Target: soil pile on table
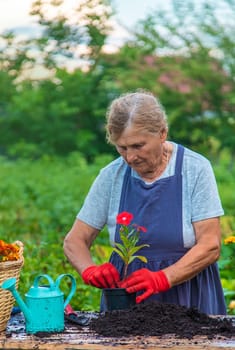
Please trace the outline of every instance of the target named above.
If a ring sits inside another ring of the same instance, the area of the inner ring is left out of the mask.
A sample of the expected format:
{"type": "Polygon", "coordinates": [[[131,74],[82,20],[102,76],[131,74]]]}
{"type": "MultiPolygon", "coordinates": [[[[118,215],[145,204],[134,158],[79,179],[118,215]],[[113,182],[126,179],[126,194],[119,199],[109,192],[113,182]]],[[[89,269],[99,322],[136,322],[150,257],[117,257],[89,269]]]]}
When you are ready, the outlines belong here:
{"type": "Polygon", "coordinates": [[[235,326],[233,326],[232,319],[224,318],[212,317],[200,312],[196,309],[172,304],[152,302],[152,303],[135,305],[135,306],[128,310],[122,310],[108,311],[93,319],[90,324],[90,329],[101,335],[109,337],[115,337],[139,335],[152,336],[161,336],[171,334],[178,338],[184,338],[191,339],[197,335],[203,335],[210,339],[220,335],[229,338],[235,335],[235,326]]]}

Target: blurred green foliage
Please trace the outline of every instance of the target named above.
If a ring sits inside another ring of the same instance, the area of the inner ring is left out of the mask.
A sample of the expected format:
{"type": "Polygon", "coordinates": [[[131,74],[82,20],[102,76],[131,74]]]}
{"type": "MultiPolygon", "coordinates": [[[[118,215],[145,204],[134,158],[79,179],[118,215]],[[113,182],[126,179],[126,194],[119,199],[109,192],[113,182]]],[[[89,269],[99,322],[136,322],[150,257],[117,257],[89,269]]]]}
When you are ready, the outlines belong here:
{"type": "MultiPolygon", "coordinates": [[[[65,235],[71,227],[76,215],[93,180],[102,166],[112,159],[109,155],[97,157],[93,165],[88,165],[85,159],[78,153],[73,153],[66,159],[47,157],[35,161],[23,160],[11,161],[1,158],[0,187],[0,238],[10,242],[21,240],[24,244],[24,252],[25,262],[21,276],[21,282],[19,288],[22,293],[26,292],[33,282],[34,277],[42,273],[47,273],[55,278],[62,273],[72,273],[76,278],[78,286],[77,295],[73,302],[77,309],[91,309],[98,308],[100,295],[100,291],[87,286],[83,285],[80,278],[67,261],[63,253],[63,240],[65,235]]],[[[95,262],[98,263],[109,257],[110,249],[106,231],[98,237],[96,244],[92,247],[95,262]]]]}
{"type": "MultiPolygon", "coordinates": [[[[219,265],[222,284],[224,289],[224,293],[226,301],[228,313],[234,315],[235,315],[235,275],[234,271],[235,261],[235,243],[226,244],[224,241],[225,238],[230,236],[226,233],[226,237],[223,238],[221,252],[221,258],[219,261],[219,265]]],[[[235,227],[235,221],[234,219],[232,225],[234,229],[235,227]]],[[[235,228],[233,232],[234,234],[230,235],[235,237],[235,228]]]]}
{"type": "Polygon", "coordinates": [[[234,117],[235,101],[235,39],[234,35],[235,11],[235,0],[218,0],[215,5],[213,0],[188,1],[173,0],[169,1],[168,7],[157,6],[130,30],[130,39],[124,41],[116,52],[108,53],[104,46],[109,43],[111,21],[114,11],[112,2],[108,0],[83,0],[78,8],[71,7],[69,15],[74,17],[72,23],[66,12],[61,11],[65,0],[57,1],[47,0],[33,2],[31,14],[40,27],[37,37],[22,38],[11,32],[5,32],[0,37],[0,83],[0,152],[12,158],[23,157],[36,159],[46,154],[68,157],[69,153],[79,150],[89,162],[102,153],[114,154],[114,149],[109,147],[104,141],[105,133],[105,113],[111,100],[122,93],[142,88],[152,91],[161,101],[167,112],[170,128],[170,139],[208,155],[216,141],[219,152],[227,147],[234,155],[235,143],[235,121],[234,117]],[[104,14],[96,13],[96,4],[102,6],[104,14]],[[52,15],[47,14],[50,7],[52,15]],[[96,147],[89,146],[96,143],[96,147]],[[222,19],[229,18],[228,22],[222,19]]]}
{"type": "MultiPolygon", "coordinates": [[[[10,161],[1,157],[0,188],[0,238],[10,242],[21,240],[24,244],[24,251],[25,263],[21,273],[19,289],[23,295],[32,284],[35,277],[40,274],[47,273],[54,279],[61,273],[71,273],[77,280],[77,292],[71,303],[77,310],[99,310],[100,290],[84,284],[79,276],[69,263],[63,253],[63,239],[70,228],[92,182],[101,168],[107,164],[112,158],[107,154],[96,158],[93,164],[88,164],[81,154],[75,153],[66,158],[45,157],[37,161],[23,160],[10,161]]],[[[222,219],[223,238],[235,232],[235,219],[233,215],[233,209],[230,204],[234,195],[235,187],[235,165],[229,165],[227,152],[216,162],[215,169],[223,205],[225,210],[225,215],[222,219]],[[226,191],[229,186],[230,192],[226,191]]],[[[235,275],[234,265],[228,265],[228,258],[235,255],[233,251],[227,250],[231,247],[226,245],[226,250],[222,250],[220,262],[222,282],[225,288],[228,306],[234,295],[235,275]]],[[[93,260],[98,264],[108,260],[111,252],[107,231],[104,229],[93,244],[92,249],[93,260]]],[[[64,293],[68,292],[65,287],[64,293]]]]}
{"type": "MultiPolygon", "coordinates": [[[[202,153],[212,160],[225,212],[221,222],[224,236],[234,233],[235,172],[234,168],[235,146],[235,80],[235,0],[203,0],[199,2],[194,0],[170,0],[167,8],[159,6],[129,30],[131,35],[121,46],[117,52],[111,53],[104,50],[109,38],[111,21],[114,11],[112,0],[81,0],[79,6],[69,11],[73,18],[72,22],[61,8],[65,1],[34,1],[31,12],[40,28],[37,37],[22,37],[10,31],[0,34],[0,160],[1,164],[0,181],[0,237],[10,241],[21,239],[25,245],[25,265],[22,271],[20,289],[23,294],[32,283],[34,277],[40,273],[49,273],[55,279],[59,273],[69,272],[75,275],[78,285],[76,297],[72,300],[76,309],[97,310],[99,306],[100,290],[84,285],[65,259],[62,249],[63,239],[72,224],[90,185],[101,167],[116,155],[116,150],[105,143],[105,113],[110,102],[121,94],[141,88],[152,91],[159,98],[166,110],[169,122],[169,138],[202,153]],[[97,3],[103,8],[103,14],[95,12],[97,3]]],[[[221,274],[228,305],[235,297],[235,273],[233,268],[225,263],[229,253],[222,245],[221,274]]],[[[97,263],[107,260],[110,254],[107,233],[105,229],[92,248],[97,263]]]]}

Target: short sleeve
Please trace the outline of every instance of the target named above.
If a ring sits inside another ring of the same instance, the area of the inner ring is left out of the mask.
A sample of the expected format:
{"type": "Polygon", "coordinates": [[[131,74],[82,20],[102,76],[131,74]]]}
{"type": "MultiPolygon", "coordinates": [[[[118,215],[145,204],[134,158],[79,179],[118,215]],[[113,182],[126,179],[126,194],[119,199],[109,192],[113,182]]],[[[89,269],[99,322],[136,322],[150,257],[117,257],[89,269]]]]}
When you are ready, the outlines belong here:
{"type": "Polygon", "coordinates": [[[115,160],[102,169],[97,177],[91,186],[81,209],[77,215],[77,219],[78,218],[89,225],[99,230],[103,229],[107,224],[110,235],[113,237],[116,222],[115,220],[118,210],[121,192],[123,177],[126,170],[126,164],[120,156],[119,158],[115,160]]]}
{"type": "Polygon", "coordinates": [[[214,217],[218,217],[224,214],[218,190],[214,173],[211,165],[209,161],[204,158],[197,166],[196,179],[195,177],[194,187],[192,191],[192,222],[200,221],[201,220],[214,217]]]}
{"type": "Polygon", "coordinates": [[[78,218],[89,225],[97,229],[101,230],[107,222],[108,209],[109,205],[109,200],[111,189],[112,184],[111,177],[105,172],[101,170],[99,174],[91,186],[81,209],[77,215],[77,219],[78,218]]]}

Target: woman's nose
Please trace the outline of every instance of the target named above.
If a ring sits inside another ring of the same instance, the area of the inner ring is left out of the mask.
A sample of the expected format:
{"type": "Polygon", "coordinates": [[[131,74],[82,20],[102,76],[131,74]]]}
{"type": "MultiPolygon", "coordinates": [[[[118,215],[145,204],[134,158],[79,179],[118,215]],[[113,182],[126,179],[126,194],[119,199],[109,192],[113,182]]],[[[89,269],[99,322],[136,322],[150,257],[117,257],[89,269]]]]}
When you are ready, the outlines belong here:
{"type": "Polygon", "coordinates": [[[128,163],[129,163],[133,162],[136,158],[136,154],[133,150],[129,149],[127,149],[126,154],[126,159],[128,163]]]}

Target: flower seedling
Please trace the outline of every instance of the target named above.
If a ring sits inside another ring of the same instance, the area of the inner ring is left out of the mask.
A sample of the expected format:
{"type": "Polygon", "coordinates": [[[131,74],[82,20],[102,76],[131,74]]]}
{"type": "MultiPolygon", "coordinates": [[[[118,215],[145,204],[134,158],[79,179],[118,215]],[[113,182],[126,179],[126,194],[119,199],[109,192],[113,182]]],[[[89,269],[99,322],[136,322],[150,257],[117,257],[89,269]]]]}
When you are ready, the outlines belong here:
{"type": "Polygon", "coordinates": [[[142,226],[132,223],[133,218],[133,214],[127,212],[123,212],[118,214],[116,218],[116,223],[120,225],[120,231],[119,229],[121,243],[116,243],[115,241],[114,251],[120,256],[124,263],[124,268],[123,279],[127,278],[127,269],[129,264],[135,259],[139,259],[143,262],[147,263],[147,257],[140,255],[135,255],[138,251],[144,247],[150,247],[146,244],[137,245],[141,232],[147,232],[146,228],[142,226]]]}

